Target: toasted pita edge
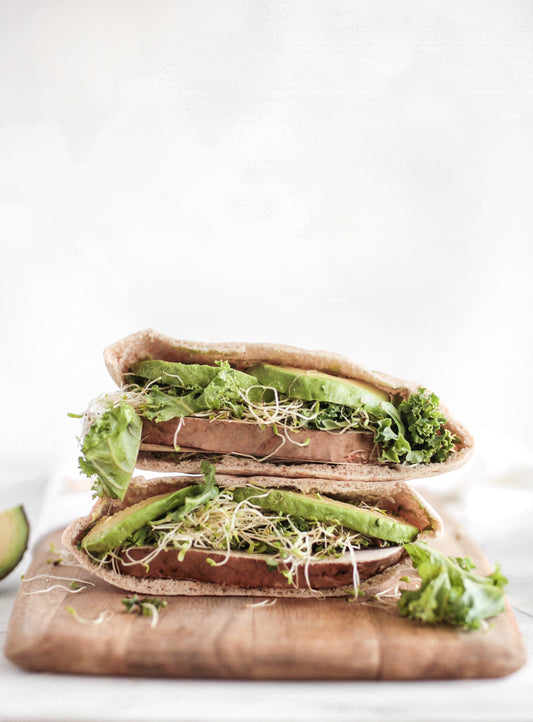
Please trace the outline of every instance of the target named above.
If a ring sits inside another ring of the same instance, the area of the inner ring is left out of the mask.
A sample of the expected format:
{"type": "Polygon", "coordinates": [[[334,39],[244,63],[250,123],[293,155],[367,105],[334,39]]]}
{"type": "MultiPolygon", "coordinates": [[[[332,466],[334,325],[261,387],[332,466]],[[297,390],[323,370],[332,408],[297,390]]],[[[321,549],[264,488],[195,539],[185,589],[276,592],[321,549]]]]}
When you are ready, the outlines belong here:
{"type": "Polygon", "coordinates": [[[473,452],[472,448],[463,448],[447,461],[442,463],[408,465],[404,464],[393,465],[374,463],[324,463],[312,462],[262,461],[231,454],[209,454],[200,452],[196,455],[182,454],[171,449],[159,452],[139,451],[136,465],[139,470],[167,473],[200,474],[201,460],[207,459],[214,463],[221,473],[233,475],[257,475],[261,474],[276,477],[286,477],[290,479],[313,478],[320,479],[327,476],[330,489],[334,491],[338,485],[350,485],[359,481],[381,482],[420,479],[435,476],[452,471],[462,466],[473,452]]]}

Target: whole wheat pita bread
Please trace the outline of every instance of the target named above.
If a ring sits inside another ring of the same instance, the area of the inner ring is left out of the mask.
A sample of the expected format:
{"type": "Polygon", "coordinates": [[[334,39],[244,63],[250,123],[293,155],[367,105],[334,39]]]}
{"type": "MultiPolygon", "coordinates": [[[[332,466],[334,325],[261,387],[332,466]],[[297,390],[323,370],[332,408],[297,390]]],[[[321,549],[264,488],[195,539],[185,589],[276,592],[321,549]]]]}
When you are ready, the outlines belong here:
{"type": "MultiPolygon", "coordinates": [[[[98,518],[128,507],[146,498],[197,483],[198,478],[181,476],[154,478],[136,477],[132,479],[125,498],[122,502],[105,498],[100,499],[88,515],[72,522],[63,533],[63,542],[85,569],[112,585],[128,591],[146,594],[169,595],[180,595],[302,597],[316,596],[318,592],[304,586],[279,588],[269,587],[267,583],[258,588],[229,585],[193,580],[181,580],[166,578],[137,577],[119,573],[110,568],[101,567],[93,563],[79,545],[84,535],[98,518]]],[[[439,537],[442,531],[442,522],[439,516],[419,494],[401,480],[390,483],[370,482],[360,482],[353,484],[350,490],[335,496],[343,500],[362,501],[381,508],[422,530],[417,539],[425,541],[439,537]]],[[[357,565],[363,579],[360,588],[366,594],[376,594],[394,586],[410,564],[397,545],[387,549],[367,550],[356,553],[357,565]],[[372,573],[377,568],[380,572],[372,573]]],[[[231,487],[242,486],[247,483],[266,488],[284,488],[310,493],[327,490],[330,497],[329,481],[325,479],[302,479],[292,480],[268,477],[235,477],[217,474],[216,478],[218,487],[231,487]]],[[[319,591],[321,596],[343,596],[354,590],[351,584],[319,591]]]]}
{"type": "MultiPolygon", "coordinates": [[[[150,328],[131,335],[109,346],[103,353],[108,372],[119,387],[128,383],[128,374],[136,362],[147,359],[157,359],[175,362],[212,364],[216,361],[227,360],[235,369],[243,370],[258,362],[316,370],[345,378],[366,381],[391,395],[398,394],[404,398],[417,391],[422,384],[407,381],[382,373],[369,370],[336,353],[308,350],[286,345],[255,343],[206,343],[173,339],[150,328]]],[[[327,464],[316,462],[287,461],[270,459],[263,461],[234,454],[216,454],[177,452],[172,448],[155,450],[141,446],[137,464],[139,469],[163,472],[199,473],[201,461],[207,457],[216,464],[218,472],[234,475],[258,474],[299,478],[327,478],[348,484],[354,480],[387,481],[428,477],[454,470],[463,465],[473,452],[474,442],[466,428],[454,418],[443,404],[439,406],[447,420],[446,427],[461,440],[446,462],[423,464],[384,464],[375,459],[347,463],[327,464]]]]}

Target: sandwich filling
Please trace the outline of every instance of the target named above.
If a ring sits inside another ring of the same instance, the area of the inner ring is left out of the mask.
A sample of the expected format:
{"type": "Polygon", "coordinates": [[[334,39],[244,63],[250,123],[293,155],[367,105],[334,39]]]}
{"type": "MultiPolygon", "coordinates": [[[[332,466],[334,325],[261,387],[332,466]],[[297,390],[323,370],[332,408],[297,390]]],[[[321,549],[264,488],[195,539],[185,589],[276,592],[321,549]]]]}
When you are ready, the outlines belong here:
{"type": "Polygon", "coordinates": [[[80,548],[88,554],[95,564],[109,566],[119,572],[159,576],[160,556],[172,553],[172,567],[177,576],[190,574],[205,578],[210,567],[224,567],[235,554],[260,560],[265,568],[282,576],[286,585],[298,586],[303,582],[311,589],[313,585],[310,574],[313,564],[327,560],[336,561],[342,559],[349,568],[353,590],[358,590],[357,551],[384,549],[414,541],[420,533],[420,529],[376,507],[339,501],[318,495],[308,495],[281,489],[267,489],[249,485],[232,488],[218,488],[215,482],[215,468],[205,461],[202,466],[205,483],[154,496],[98,520],[80,541],[80,548]],[[196,559],[191,571],[188,554],[200,550],[207,553],[196,559]]]}
{"type": "Polygon", "coordinates": [[[369,384],[316,371],[259,363],[244,372],[231,367],[227,361],[219,361],[215,365],[178,363],[150,359],[135,364],[129,375],[130,384],[122,390],[99,399],[87,409],[82,439],[81,471],[94,478],[95,493],[122,499],[148,428],[177,420],[171,449],[181,451],[178,443],[180,427],[186,418],[241,421],[268,431],[279,439],[279,446],[269,453],[275,456],[283,445],[308,446],[316,432],[367,437],[365,452],[369,458],[375,448],[376,464],[427,464],[446,461],[461,441],[446,426],[446,420],[439,407],[439,398],[422,389],[408,398],[390,397],[382,390],[369,384]]]}

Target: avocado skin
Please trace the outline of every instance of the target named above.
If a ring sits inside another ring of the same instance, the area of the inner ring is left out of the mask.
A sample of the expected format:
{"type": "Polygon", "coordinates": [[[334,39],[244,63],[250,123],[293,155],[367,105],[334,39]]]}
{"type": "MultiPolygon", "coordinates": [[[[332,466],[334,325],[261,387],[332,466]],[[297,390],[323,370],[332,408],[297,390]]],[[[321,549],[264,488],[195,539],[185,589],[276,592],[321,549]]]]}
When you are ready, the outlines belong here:
{"type": "Polygon", "coordinates": [[[6,577],[20,562],[27,548],[29,536],[30,526],[22,504],[10,509],[0,512],[0,579],[6,577]]]}
{"type": "Polygon", "coordinates": [[[239,487],[233,490],[233,498],[238,502],[248,499],[254,504],[262,508],[306,519],[312,519],[337,524],[372,537],[400,544],[412,541],[416,538],[420,531],[417,527],[398,521],[387,515],[374,511],[359,508],[351,504],[332,500],[307,496],[303,494],[276,489],[267,491],[261,489],[246,487],[239,487]]]}
{"type": "Polygon", "coordinates": [[[378,406],[383,402],[388,400],[388,395],[379,389],[365,383],[349,379],[344,379],[321,372],[310,370],[259,363],[247,369],[247,373],[256,377],[261,384],[272,387],[292,398],[310,401],[321,401],[358,408],[362,405],[378,406]]]}
{"type": "Polygon", "coordinates": [[[183,505],[188,497],[196,496],[204,491],[204,485],[187,486],[175,492],[166,493],[145,499],[110,516],[101,517],[81,541],[81,547],[89,552],[107,552],[119,546],[134,532],[149,522],[183,505]]]}

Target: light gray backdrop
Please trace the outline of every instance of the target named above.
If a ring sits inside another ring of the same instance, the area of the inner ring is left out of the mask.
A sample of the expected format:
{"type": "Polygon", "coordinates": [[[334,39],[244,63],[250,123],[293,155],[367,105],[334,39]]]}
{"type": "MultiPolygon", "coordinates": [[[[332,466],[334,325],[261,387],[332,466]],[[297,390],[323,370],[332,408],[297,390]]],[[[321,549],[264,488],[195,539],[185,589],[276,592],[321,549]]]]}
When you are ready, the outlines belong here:
{"type": "Polygon", "coordinates": [[[533,166],[533,5],[522,1],[241,2],[197,0],[188,2],[0,1],[0,176],[2,409],[0,434],[4,456],[50,462],[62,440],[80,431],[66,412],[82,411],[90,398],[112,387],[100,355],[106,344],[147,325],[179,337],[204,340],[267,340],[338,351],[380,370],[420,381],[436,390],[449,407],[481,436],[488,430],[495,445],[529,444],[533,363],[531,213],[533,166]]]}

